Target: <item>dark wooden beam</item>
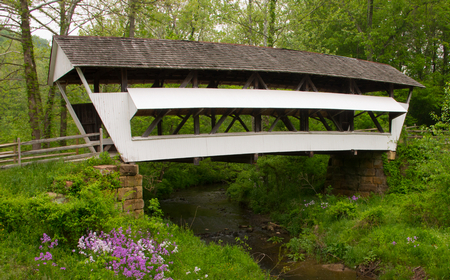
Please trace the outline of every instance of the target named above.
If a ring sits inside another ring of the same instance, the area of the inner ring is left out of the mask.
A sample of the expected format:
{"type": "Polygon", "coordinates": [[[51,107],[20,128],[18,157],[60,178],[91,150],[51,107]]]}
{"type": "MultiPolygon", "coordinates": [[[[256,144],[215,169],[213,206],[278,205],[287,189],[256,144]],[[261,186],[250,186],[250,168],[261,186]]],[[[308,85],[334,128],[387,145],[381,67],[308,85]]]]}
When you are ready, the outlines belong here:
{"type": "Polygon", "coordinates": [[[300,131],[309,131],[309,114],[308,110],[300,110],[300,131]]]}
{"type": "Polygon", "coordinates": [[[219,82],[217,81],[211,80],[208,85],[207,88],[218,88],[219,82]]]}
{"type": "Polygon", "coordinates": [[[128,84],[127,69],[125,68],[121,68],[121,80],[120,78],[121,86],[121,92],[127,92],[128,84]]]}
{"type": "Polygon", "coordinates": [[[363,111],[359,113],[354,116],[354,118],[355,118],[367,112],[365,111],[363,111]]]}
{"type": "Polygon", "coordinates": [[[284,116],[282,117],[281,118],[281,119],[285,125],[288,130],[291,131],[297,132],[297,131],[292,123],[288,117],[289,116],[284,116]]]}
{"type": "Polygon", "coordinates": [[[158,122],[157,127],[157,133],[159,136],[163,135],[163,119],[162,119],[158,122]]]}
{"type": "Polygon", "coordinates": [[[341,113],[339,113],[335,115],[331,115],[330,113],[330,118],[339,131],[342,132],[344,131],[340,123],[337,121],[336,116],[340,114],[341,113]]]}
{"type": "Polygon", "coordinates": [[[242,89],[246,89],[251,85],[254,80],[256,76],[256,73],[252,73],[250,77],[249,77],[247,81],[242,88],[242,89]]]}
{"type": "Polygon", "coordinates": [[[200,122],[199,117],[200,119],[200,113],[205,109],[197,109],[192,115],[192,116],[194,120],[194,133],[195,135],[199,135],[200,133],[200,122]]]}
{"type": "Polygon", "coordinates": [[[156,118],[153,121],[144,133],[143,133],[142,137],[148,137],[156,126],[158,125],[164,116],[170,112],[172,110],[165,110],[161,112],[160,112],[156,118]]]}
{"type": "Polygon", "coordinates": [[[261,109],[257,109],[255,114],[254,112],[252,115],[253,117],[253,126],[254,132],[261,132],[262,130],[262,114],[261,116],[262,111],[261,109]]]}
{"type": "Polygon", "coordinates": [[[384,131],[377,119],[372,111],[368,111],[368,113],[372,120],[376,126],[379,132],[383,133],[384,131]]]}
{"type": "Polygon", "coordinates": [[[272,132],[272,131],[275,127],[278,122],[281,118],[281,116],[277,116],[276,118],[269,129],[268,132],[272,132]]]}
{"type": "Polygon", "coordinates": [[[195,135],[199,135],[200,133],[200,126],[199,115],[196,115],[192,118],[194,118],[194,133],[195,135]]]}
{"type": "Polygon", "coordinates": [[[298,85],[294,90],[296,91],[300,91],[302,87],[306,80],[306,75],[304,75],[298,85]]]}
{"type": "Polygon", "coordinates": [[[318,90],[312,81],[309,75],[306,75],[307,79],[307,86],[309,83],[309,86],[311,86],[313,90],[313,91],[318,92],[318,90]]]}
{"type": "Polygon", "coordinates": [[[190,71],[189,73],[184,80],[180,85],[179,87],[181,88],[185,88],[191,81],[193,78],[197,76],[197,71],[190,71]]]}
{"type": "Polygon", "coordinates": [[[248,132],[250,131],[247,127],[243,121],[238,114],[237,116],[236,114],[235,119],[236,119],[238,120],[244,129],[248,132]]]}
{"type": "Polygon", "coordinates": [[[160,80],[161,79],[155,79],[154,84],[153,82],[152,88],[162,88],[164,83],[164,79],[160,80]]]}
{"type": "Polygon", "coordinates": [[[190,117],[192,113],[190,113],[186,115],[182,120],[174,131],[173,134],[174,135],[178,134],[178,133],[190,117]]]}
{"type": "Polygon", "coordinates": [[[354,79],[350,78],[349,81],[349,92],[353,94],[356,94],[361,95],[362,93],[359,88],[354,79]]]}
{"type": "Polygon", "coordinates": [[[230,109],[223,115],[222,116],[217,123],[212,129],[210,133],[211,134],[215,134],[226,119],[229,115],[233,113],[236,109],[230,109]]]}
{"type": "Polygon", "coordinates": [[[394,97],[394,84],[390,83],[389,86],[389,97],[395,98],[394,97]]]}
{"type": "Polygon", "coordinates": [[[226,134],[230,129],[231,129],[234,124],[236,120],[235,116],[225,131],[226,134]]]}
{"type": "Polygon", "coordinates": [[[94,93],[99,93],[100,91],[100,86],[99,75],[97,71],[96,74],[94,76],[94,93]]]}
{"type": "Polygon", "coordinates": [[[264,82],[262,78],[259,74],[260,73],[256,73],[256,77],[259,82],[260,86],[255,86],[255,88],[266,89],[268,89],[268,87],[265,82],[264,82]]]}
{"type": "Polygon", "coordinates": [[[327,130],[328,131],[332,131],[332,129],[329,125],[326,120],[323,116],[319,110],[316,114],[318,115],[320,120],[323,124],[327,130]]]}
{"type": "Polygon", "coordinates": [[[213,129],[215,127],[216,123],[216,118],[215,109],[213,109],[215,108],[211,109],[211,129],[213,129]]]}

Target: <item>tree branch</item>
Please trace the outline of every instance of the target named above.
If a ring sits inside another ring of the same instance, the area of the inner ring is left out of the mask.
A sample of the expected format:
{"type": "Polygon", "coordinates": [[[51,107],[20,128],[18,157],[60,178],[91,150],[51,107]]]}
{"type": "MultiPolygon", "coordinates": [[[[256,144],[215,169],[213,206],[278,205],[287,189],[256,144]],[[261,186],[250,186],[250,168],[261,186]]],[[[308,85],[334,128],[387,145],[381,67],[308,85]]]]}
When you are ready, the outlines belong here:
{"type": "Polygon", "coordinates": [[[40,9],[44,6],[52,4],[57,2],[61,2],[63,0],[52,0],[54,1],[46,2],[42,3],[42,4],[30,9],[29,13],[30,11],[30,13],[36,10],[40,9]]]}

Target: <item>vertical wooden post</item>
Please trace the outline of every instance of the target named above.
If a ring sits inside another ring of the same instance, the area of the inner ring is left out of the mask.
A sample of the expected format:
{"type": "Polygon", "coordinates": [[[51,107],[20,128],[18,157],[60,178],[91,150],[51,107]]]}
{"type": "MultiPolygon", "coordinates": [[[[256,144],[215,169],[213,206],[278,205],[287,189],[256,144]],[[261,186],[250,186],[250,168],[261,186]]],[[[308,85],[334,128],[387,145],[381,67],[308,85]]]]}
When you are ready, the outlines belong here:
{"type": "Polygon", "coordinates": [[[100,133],[99,137],[100,143],[100,153],[104,152],[103,151],[103,130],[104,129],[100,128],[99,133],[100,133]]]}
{"type": "MultiPolygon", "coordinates": [[[[16,154],[16,150],[17,150],[16,146],[13,146],[13,153],[16,154]]],[[[17,158],[15,155],[13,158],[14,165],[16,163],[17,159],[17,158]]],[[[15,143],[17,143],[17,139],[16,138],[15,143]]]]}
{"type": "Polygon", "coordinates": [[[262,118],[261,114],[256,114],[258,115],[254,116],[254,131],[257,132],[261,132],[262,130],[262,118]]]}
{"type": "Polygon", "coordinates": [[[199,115],[194,115],[194,133],[195,135],[199,135],[200,133],[200,128],[199,115]]]}
{"type": "Polygon", "coordinates": [[[162,125],[163,119],[162,119],[158,122],[157,127],[158,136],[159,135],[163,135],[163,129],[162,125]]]}
{"type": "Polygon", "coordinates": [[[21,165],[21,143],[20,138],[17,139],[18,143],[18,163],[20,167],[21,165]]]}
{"type": "Polygon", "coordinates": [[[394,84],[390,83],[389,86],[389,97],[395,98],[394,97],[394,84]]]}
{"type": "Polygon", "coordinates": [[[301,110],[300,115],[301,113],[300,127],[300,131],[309,131],[309,114],[308,110],[301,110]]]}
{"type": "Polygon", "coordinates": [[[127,69],[123,68],[121,70],[121,92],[127,92],[128,85],[127,74],[127,69]]]}
{"type": "Polygon", "coordinates": [[[198,74],[196,70],[194,73],[194,75],[191,82],[192,82],[192,87],[194,88],[198,88],[198,74]]]}
{"type": "Polygon", "coordinates": [[[215,109],[211,109],[211,128],[214,128],[216,124],[216,120],[215,109]]]}
{"type": "Polygon", "coordinates": [[[197,166],[200,164],[200,160],[202,160],[198,157],[195,157],[193,160],[194,165],[197,166]]]}
{"type": "Polygon", "coordinates": [[[94,93],[99,93],[100,91],[100,84],[98,74],[96,74],[94,78],[94,93]]]}
{"type": "MultiPolygon", "coordinates": [[[[79,140],[77,137],[76,141],[76,145],[79,145],[79,140]]],[[[76,153],[78,156],[79,152],[79,150],[77,147],[76,149],[76,153]]]]}

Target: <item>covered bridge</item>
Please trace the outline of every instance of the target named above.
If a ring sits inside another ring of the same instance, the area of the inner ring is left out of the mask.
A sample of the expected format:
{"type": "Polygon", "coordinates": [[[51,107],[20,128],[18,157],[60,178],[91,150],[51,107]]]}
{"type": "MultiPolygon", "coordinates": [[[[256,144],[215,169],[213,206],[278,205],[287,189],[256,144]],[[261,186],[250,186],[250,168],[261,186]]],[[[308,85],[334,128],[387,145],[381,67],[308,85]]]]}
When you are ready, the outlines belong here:
{"type": "Polygon", "coordinates": [[[125,162],[168,160],[198,162],[201,158],[210,157],[217,160],[251,161],[261,154],[302,154],[368,151],[395,151],[413,88],[423,86],[391,66],[352,58],[283,49],[216,43],[151,39],[99,37],[54,36],[48,80],[49,85],[57,84],[80,131],[85,132],[65,93],[65,86],[71,84],[83,84],[114,144],[125,162]],[[366,116],[373,122],[373,130],[361,130],[355,126],[355,118],[366,116]],[[406,104],[395,101],[395,90],[410,89],[406,104]],[[162,124],[169,116],[177,116],[179,122],[169,130],[164,130],[162,124]],[[132,121],[137,118],[148,123],[143,130],[132,131],[132,121]],[[384,92],[384,96],[372,96],[370,92],[384,92]],[[389,121],[380,122],[381,117],[389,121]]]}

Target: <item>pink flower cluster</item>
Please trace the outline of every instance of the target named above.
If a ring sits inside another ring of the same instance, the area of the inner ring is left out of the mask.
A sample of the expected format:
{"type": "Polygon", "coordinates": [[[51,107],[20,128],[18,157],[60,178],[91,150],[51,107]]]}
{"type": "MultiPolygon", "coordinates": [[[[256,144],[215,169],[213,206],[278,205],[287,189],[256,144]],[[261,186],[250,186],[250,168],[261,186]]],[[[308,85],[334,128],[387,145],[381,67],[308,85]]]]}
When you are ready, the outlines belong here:
{"type": "Polygon", "coordinates": [[[114,271],[118,275],[119,273],[127,277],[138,279],[142,279],[146,276],[150,276],[150,279],[173,279],[165,277],[164,272],[168,271],[168,267],[170,263],[165,263],[164,257],[177,252],[177,245],[166,240],[159,245],[151,236],[148,231],[145,238],[140,230],[132,237],[132,232],[129,228],[124,234],[121,227],[117,230],[113,230],[108,234],[102,232],[98,235],[92,231],[86,236],[80,238],[78,243],[79,253],[87,257],[86,262],[95,262],[97,256],[110,256],[111,260],[105,263],[106,268],[114,271]]]}

